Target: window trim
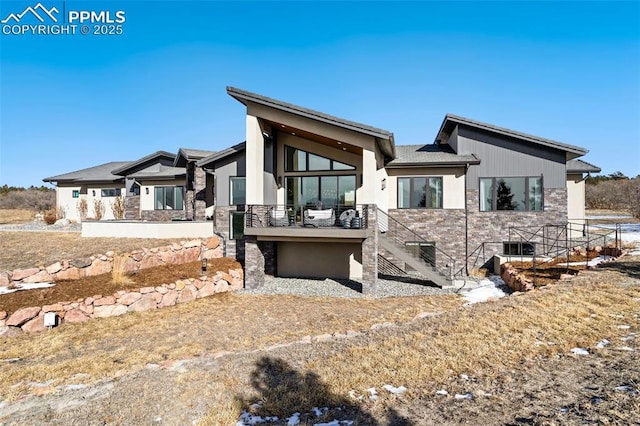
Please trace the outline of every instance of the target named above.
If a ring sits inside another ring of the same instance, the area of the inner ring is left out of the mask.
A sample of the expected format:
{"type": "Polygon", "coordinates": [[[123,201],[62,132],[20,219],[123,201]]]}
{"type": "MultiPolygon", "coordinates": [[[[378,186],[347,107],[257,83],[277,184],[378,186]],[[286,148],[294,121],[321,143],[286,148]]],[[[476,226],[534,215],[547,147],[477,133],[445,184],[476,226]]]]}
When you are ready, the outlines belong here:
{"type": "Polygon", "coordinates": [[[246,204],[246,176],[229,176],[229,199],[228,197],[229,206],[233,206],[244,205],[246,204]],[[243,179],[245,183],[245,187],[244,202],[242,203],[234,203],[233,200],[233,189],[232,191],[233,185],[232,187],[234,178],[235,179],[243,179]]]}
{"type": "Polygon", "coordinates": [[[485,213],[500,212],[529,213],[545,212],[544,185],[544,179],[543,174],[539,176],[511,176],[489,177],[478,177],[478,206],[479,212],[485,213]],[[521,210],[512,209],[512,210],[503,209],[499,210],[497,208],[497,199],[498,181],[505,179],[525,179],[524,194],[525,192],[525,209],[521,210]],[[541,208],[538,210],[532,210],[530,207],[530,201],[529,197],[530,185],[529,183],[530,179],[540,179],[541,183],[541,208]],[[493,189],[492,190],[492,203],[490,210],[482,210],[482,201],[480,196],[482,181],[484,180],[491,180],[493,189]]]}
{"type": "Polygon", "coordinates": [[[72,190],[72,198],[77,199],[75,198],[79,198],[80,194],[80,190],[72,190]]]}
{"type": "Polygon", "coordinates": [[[397,176],[396,189],[396,209],[419,209],[440,210],[444,209],[444,181],[443,176],[419,175],[414,176],[397,176]],[[414,189],[414,179],[426,179],[425,194],[425,207],[413,207],[412,205],[414,189]],[[431,194],[429,190],[429,179],[439,179],[441,183],[441,197],[439,201],[439,207],[430,207],[431,194]],[[399,197],[400,195],[400,183],[401,179],[410,179],[409,192],[409,207],[400,207],[399,197]]]}
{"type": "Polygon", "coordinates": [[[154,186],[154,190],[153,195],[154,196],[153,203],[155,211],[167,211],[165,210],[174,211],[185,211],[185,187],[181,185],[177,185],[173,186],[169,185],[165,185],[163,186],[154,186]],[[166,188],[173,188],[174,190],[173,202],[175,207],[176,201],[176,189],[181,189],[182,193],[182,202],[179,209],[174,207],[170,209],[166,208],[166,188]],[[162,189],[163,194],[162,196],[163,204],[163,208],[157,208],[157,190],[162,189]]]}

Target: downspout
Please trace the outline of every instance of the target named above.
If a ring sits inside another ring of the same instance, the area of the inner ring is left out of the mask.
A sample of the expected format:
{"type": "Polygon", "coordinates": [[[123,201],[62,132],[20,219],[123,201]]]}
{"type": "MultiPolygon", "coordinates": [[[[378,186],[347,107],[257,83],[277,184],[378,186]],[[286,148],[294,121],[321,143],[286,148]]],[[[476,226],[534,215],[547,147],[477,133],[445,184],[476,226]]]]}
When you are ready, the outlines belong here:
{"type": "Polygon", "coordinates": [[[465,208],[465,261],[464,259],[465,267],[465,274],[469,277],[468,264],[468,259],[469,255],[468,250],[469,249],[468,244],[468,216],[467,193],[467,179],[468,171],[470,167],[470,163],[466,163],[465,167],[464,186],[465,191],[464,192],[465,198],[464,202],[465,208]]]}

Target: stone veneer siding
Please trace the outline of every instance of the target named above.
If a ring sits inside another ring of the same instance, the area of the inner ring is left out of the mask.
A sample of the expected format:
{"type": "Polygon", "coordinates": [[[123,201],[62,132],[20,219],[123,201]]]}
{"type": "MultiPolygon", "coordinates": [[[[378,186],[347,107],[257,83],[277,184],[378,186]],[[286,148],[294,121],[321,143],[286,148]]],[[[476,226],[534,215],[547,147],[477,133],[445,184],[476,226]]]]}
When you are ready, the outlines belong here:
{"type": "Polygon", "coordinates": [[[195,167],[194,170],[195,212],[194,220],[205,220],[206,208],[206,174],[203,168],[199,167],[195,167]]]}
{"type": "Polygon", "coordinates": [[[140,195],[127,194],[125,198],[125,219],[135,220],[136,219],[140,219],[140,195]]]}
{"type": "Polygon", "coordinates": [[[214,214],[215,231],[224,237],[225,241],[225,256],[234,258],[243,264],[245,259],[244,252],[244,239],[230,240],[230,212],[239,210],[236,206],[216,206],[214,214]]]}
{"type": "MultiPolygon", "coordinates": [[[[441,250],[450,256],[455,260],[456,271],[464,266],[465,252],[465,211],[461,209],[395,209],[388,212],[389,216],[405,226],[428,242],[434,242],[437,249],[441,250]]],[[[443,254],[436,251],[436,267],[443,267],[452,261],[443,254]]],[[[402,239],[407,241],[413,238],[409,235],[403,235],[402,239]]]]}
{"type": "Polygon", "coordinates": [[[377,205],[367,205],[367,222],[366,237],[362,243],[362,294],[368,294],[374,291],[377,287],[378,269],[378,242],[377,205]]]}
{"type": "Polygon", "coordinates": [[[143,210],[141,213],[141,219],[149,221],[170,221],[173,219],[185,219],[185,210],[143,210]]]}
{"type": "Polygon", "coordinates": [[[250,289],[255,289],[259,288],[264,284],[265,270],[265,259],[263,251],[261,249],[260,244],[255,236],[245,237],[245,288],[250,289]]]}
{"type": "MultiPolygon", "coordinates": [[[[517,241],[521,239],[512,229],[517,227],[523,228],[528,227],[533,233],[544,225],[552,224],[563,225],[567,223],[567,188],[544,188],[544,210],[537,212],[525,212],[505,211],[479,212],[479,190],[467,190],[466,198],[468,214],[468,250],[470,254],[483,243],[485,243],[484,257],[480,261],[488,262],[485,266],[490,267],[490,261],[493,255],[503,253],[503,242],[509,240],[509,232],[511,227],[511,238],[517,241]]],[[[469,268],[477,268],[483,266],[468,264],[469,268]]]]}

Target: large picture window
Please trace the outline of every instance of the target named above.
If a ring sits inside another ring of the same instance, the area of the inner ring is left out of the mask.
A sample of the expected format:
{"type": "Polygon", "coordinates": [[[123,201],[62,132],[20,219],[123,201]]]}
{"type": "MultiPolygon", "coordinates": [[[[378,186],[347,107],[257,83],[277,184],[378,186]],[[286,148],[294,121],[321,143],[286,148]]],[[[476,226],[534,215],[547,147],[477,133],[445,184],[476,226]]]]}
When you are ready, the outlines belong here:
{"type": "Polygon", "coordinates": [[[246,200],[246,177],[230,177],[230,191],[229,193],[230,197],[229,201],[230,205],[244,205],[246,200]]]}
{"type": "Polygon", "coordinates": [[[543,184],[542,177],[511,177],[509,178],[480,178],[480,184],[479,188],[480,198],[480,211],[543,211],[543,184]]]}
{"type": "Polygon", "coordinates": [[[443,184],[442,177],[398,177],[398,193],[397,208],[424,208],[439,209],[443,207],[443,184]]]}
{"type": "Polygon", "coordinates": [[[296,171],[320,171],[343,170],[355,170],[354,166],[336,161],[331,159],[288,146],[285,146],[285,172],[296,171]]]}
{"type": "Polygon", "coordinates": [[[287,206],[296,208],[300,206],[310,207],[329,208],[341,207],[350,208],[355,207],[356,179],[356,175],[347,175],[343,176],[322,176],[286,177],[286,200],[287,206]]]}
{"type": "Polygon", "coordinates": [[[166,186],[164,187],[155,187],[155,210],[184,210],[184,187],[180,186],[166,186]]]}

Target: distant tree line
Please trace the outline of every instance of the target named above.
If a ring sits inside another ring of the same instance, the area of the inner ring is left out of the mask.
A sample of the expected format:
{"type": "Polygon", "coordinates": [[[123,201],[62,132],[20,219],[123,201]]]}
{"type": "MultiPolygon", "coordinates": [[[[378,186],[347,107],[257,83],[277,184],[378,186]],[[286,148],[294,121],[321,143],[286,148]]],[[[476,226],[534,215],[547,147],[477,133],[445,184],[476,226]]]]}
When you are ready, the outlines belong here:
{"type": "Polygon", "coordinates": [[[27,209],[37,211],[43,211],[48,210],[54,207],[56,202],[55,190],[44,186],[36,187],[32,185],[28,188],[9,186],[5,184],[0,187],[0,209],[27,209]]]}
{"type": "Polygon", "coordinates": [[[634,178],[629,178],[619,171],[608,175],[589,176],[586,180],[586,207],[589,209],[601,209],[622,210],[627,211],[637,218],[640,218],[640,174],[634,178]]]}

